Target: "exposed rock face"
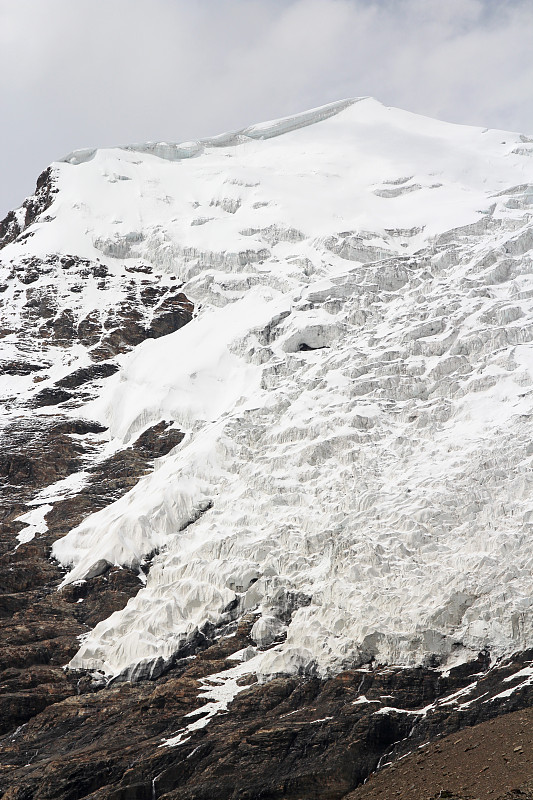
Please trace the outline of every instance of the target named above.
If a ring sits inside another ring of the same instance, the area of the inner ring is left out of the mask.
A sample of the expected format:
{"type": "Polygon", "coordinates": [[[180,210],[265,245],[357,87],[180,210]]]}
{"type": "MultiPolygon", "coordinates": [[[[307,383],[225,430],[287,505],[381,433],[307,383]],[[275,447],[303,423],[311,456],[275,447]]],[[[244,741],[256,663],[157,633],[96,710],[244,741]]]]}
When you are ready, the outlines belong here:
{"type": "Polygon", "coordinates": [[[27,199],[18,211],[10,211],[0,223],[0,249],[15,240],[40,216],[50,207],[57,192],[55,185],[52,167],[48,167],[38,178],[34,195],[27,199]]]}
{"type": "MultiPolygon", "coordinates": [[[[125,280],[121,274],[111,275],[103,265],[73,256],[40,258],[28,257],[12,265],[10,279],[0,297],[4,328],[2,332],[4,337],[17,332],[20,336],[19,347],[32,340],[42,343],[45,355],[47,348],[71,348],[77,341],[86,346],[93,361],[101,361],[127,351],[148,338],[155,338],[175,331],[191,319],[193,307],[177,285],[168,280],[162,285],[160,276],[145,277],[139,282],[133,279],[125,280]],[[87,293],[95,290],[99,303],[97,307],[87,313],[87,293]]],[[[20,357],[5,362],[4,368],[8,374],[24,375],[46,367],[47,362],[36,363],[30,359],[25,361],[20,357]]]]}
{"type": "Polygon", "coordinates": [[[5,517],[1,542],[0,571],[0,628],[3,647],[0,659],[0,730],[11,731],[50,704],[69,696],[75,690],[76,681],[62,669],[78,649],[78,637],[98,622],[124,606],[129,598],[137,593],[141,585],[137,573],[106,564],[83,584],[70,586],[58,594],[57,587],[64,573],[49,557],[52,543],[91,513],[105,506],[129,490],[151,466],[153,458],[164,454],[180,443],[182,434],[161,424],[145,431],[132,446],[87,466],[86,481],[79,491],[55,503],[45,516],[47,528],[37,539],[21,543],[14,549],[14,535],[26,527],[12,518],[32,509],[27,504],[36,491],[68,475],[95,456],[97,445],[86,441],[86,434],[99,430],[99,426],[81,422],[57,421],[47,429],[25,430],[29,438],[18,443],[19,454],[11,459],[4,457],[4,471],[10,482],[6,487],[2,505],[5,517]],[[70,435],[75,432],[78,438],[73,442],[70,435]],[[14,491],[18,480],[18,496],[14,491]]]}
{"type": "MultiPolygon", "coordinates": [[[[200,724],[172,748],[164,742],[208,712],[209,702],[198,697],[201,680],[232,667],[231,654],[248,646],[253,617],[242,620],[237,630],[152,682],[112,684],[106,688],[91,685],[90,677],[71,675],[71,696],[43,710],[21,729],[2,740],[2,772],[7,790],[3,799],[85,798],[108,800],[120,798],[156,798],[198,800],[249,798],[279,800],[395,797],[397,789],[427,800],[445,791],[466,789],[468,793],[449,796],[472,797],[468,790],[498,787],[497,798],[528,780],[528,758],[533,742],[529,732],[531,693],[530,685],[504,698],[494,698],[532,655],[479,677],[483,659],[444,678],[434,670],[352,670],[327,681],[292,678],[244,686],[226,714],[218,714],[203,728],[200,724]],[[371,781],[350,794],[381,763],[414,750],[415,755],[398,762],[403,766],[383,768],[371,781]],[[481,746],[488,759],[471,761],[470,751],[481,746]],[[440,744],[426,746],[436,735],[440,744]],[[453,763],[445,760],[453,751],[453,763]]],[[[53,696],[55,672],[42,670],[48,682],[43,689],[53,696]]]]}

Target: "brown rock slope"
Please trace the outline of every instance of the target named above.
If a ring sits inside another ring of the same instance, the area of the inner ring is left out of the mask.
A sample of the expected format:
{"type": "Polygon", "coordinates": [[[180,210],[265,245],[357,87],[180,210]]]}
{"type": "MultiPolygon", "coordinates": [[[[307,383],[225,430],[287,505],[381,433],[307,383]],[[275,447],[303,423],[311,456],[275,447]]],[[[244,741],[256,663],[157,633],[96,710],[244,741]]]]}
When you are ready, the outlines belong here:
{"type": "Polygon", "coordinates": [[[182,659],[155,681],[112,683],[105,687],[92,684],[90,675],[71,675],[72,695],[34,715],[25,725],[0,739],[4,800],[85,799],[96,800],[151,800],[158,797],[168,800],[278,800],[308,800],[377,797],[430,798],[452,796],[445,792],[461,791],[458,797],[501,797],[531,780],[529,720],[532,691],[527,684],[504,698],[493,699],[505,687],[520,685],[520,679],[504,681],[524,668],[524,659],[479,674],[480,661],[452,672],[446,679],[433,669],[356,669],[323,682],[315,678],[280,678],[263,685],[254,684],[252,677],[242,679],[243,689],[226,711],[215,715],[205,727],[189,732],[176,747],[165,746],[164,741],[200,718],[206,698],[199,698],[200,680],[235,665],[227,656],[248,646],[253,616],[243,619],[233,633],[210,645],[208,635],[195,657],[182,659]],[[361,785],[383,762],[392,761],[398,765],[380,770],[365,784],[361,785]],[[186,716],[199,708],[199,715],[186,716]]]}
{"type": "Polygon", "coordinates": [[[420,800],[432,800],[436,798],[448,798],[452,800],[472,800],[476,798],[490,798],[494,800],[530,800],[533,796],[533,709],[527,708],[483,723],[455,734],[440,738],[417,750],[413,754],[373,775],[366,784],[346,796],[345,800],[383,800],[408,797],[420,800]]]}
{"type": "MultiPolygon", "coordinates": [[[[7,731],[24,722],[48,705],[64,698],[75,690],[75,685],[61,667],[73,656],[78,647],[78,637],[99,621],[125,605],[141,586],[138,576],[130,571],[103,565],[102,573],[80,585],[70,586],[61,592],[56,590],[65,572],[49,559],[52,543],[88,515],[109,503],[130,489],[146,471],[154,456],[163,454],[179,443],[183,435],[162,423],[148,430],[130,447],[88,468],[88,481],[79,492],[56,503],[46,517],[49,531],[33,540],[15,547],[15,532],[24,527],[19,523],[4,523],[1,543],[3,551],[0,557],[0,637],[2,644],[0,655],[0,732],[7,731]]],[[[61,463],[61,446],[54,450],[53,439],[49,440],[51,464],[61,463]]]]}

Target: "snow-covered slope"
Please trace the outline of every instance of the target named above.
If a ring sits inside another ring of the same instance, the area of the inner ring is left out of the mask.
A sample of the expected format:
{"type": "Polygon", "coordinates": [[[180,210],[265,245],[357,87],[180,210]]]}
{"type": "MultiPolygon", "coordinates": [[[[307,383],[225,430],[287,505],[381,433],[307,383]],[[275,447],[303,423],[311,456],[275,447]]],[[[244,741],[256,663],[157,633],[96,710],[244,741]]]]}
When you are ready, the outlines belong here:
{"type": "MultiPolygon", "coordinates": [[[[518,134],[451,125],[388,108],[366,97],[212,139],[179,145],[155,144],[75,153],[52,167],[57,194],[44,215],[1,253],[4,266],[35,254],[73,254],[103,265],[113,274],[150,265],[167,282],[176,275],[198,310],[192,322],[169,336],[145,341],[122,358],[120,370],[82,412],[108,426],[112,447],[127,444],[146,427],[170,418],[187,434],[183,442],[120,500],[88,518],[54,546],[54,555],[71,569],[64,582],[83,580],[100,561],[138,567],[150,554],[152,567],[138,596],[89,633],[71,664],[115,675],[140,662],[172,657],[206,625],[223,626],[251,609],[261,613],[252,634],[262,653],[253,663],[261,677],[290,672],[328,674],[371,659],[404,665],[431,660],[450,665],[487,647],[495,657],[532,645],[533,405],[533,140],[518,134]]],[[[96,285],[83,295],[86,313],[104,301],[96,285]]],[[[23,378],[8,391],[31,392],[23,378]]]]}

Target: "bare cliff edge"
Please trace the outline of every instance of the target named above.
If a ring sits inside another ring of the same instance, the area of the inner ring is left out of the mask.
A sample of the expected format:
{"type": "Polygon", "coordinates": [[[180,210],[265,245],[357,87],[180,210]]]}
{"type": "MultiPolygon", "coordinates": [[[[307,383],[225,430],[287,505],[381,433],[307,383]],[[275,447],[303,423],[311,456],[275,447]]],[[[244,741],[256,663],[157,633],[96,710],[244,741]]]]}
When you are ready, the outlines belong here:
{"type": "Polygon", "coordinates": [[[34,195],[0,224],[0,554],[0,728],[0,796],[5,800],[280,798],[394,797],[399,790],[421,797],[478,797],[485,781],[492,797],[530,797],[527,728],[533,680],[532,566],[533,485],[531,431],[533,396],[533,139],[520,134],[463,127],[429,120],[362,97],[198,142],[160,143],[75,152],[42,172],[34,195]],[[469,727],[464,754],[497,736],[503,752],[486,754],[489,767],[455,751],[456,771],[447,771],[439,753],[452,754],[457,732],[469,727]],[[401,770],[384,766],[402,756],[401,770]]]}

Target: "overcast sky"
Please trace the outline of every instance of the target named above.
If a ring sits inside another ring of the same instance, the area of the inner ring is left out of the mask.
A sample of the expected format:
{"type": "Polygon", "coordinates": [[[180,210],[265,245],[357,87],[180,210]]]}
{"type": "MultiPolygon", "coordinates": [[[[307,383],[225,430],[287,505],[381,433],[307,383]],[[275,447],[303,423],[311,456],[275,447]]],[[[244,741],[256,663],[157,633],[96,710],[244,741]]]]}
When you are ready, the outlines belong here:
{"type": "Polygon", "coordinates": [[[348,97],[372,95],[385,104],[456,122],[533,133],[533,0],[0,0],[0,218],[32,192],[37,176],[50,162],[77,148],[152,140],[181,141],[215,134],[348,97]]]}

